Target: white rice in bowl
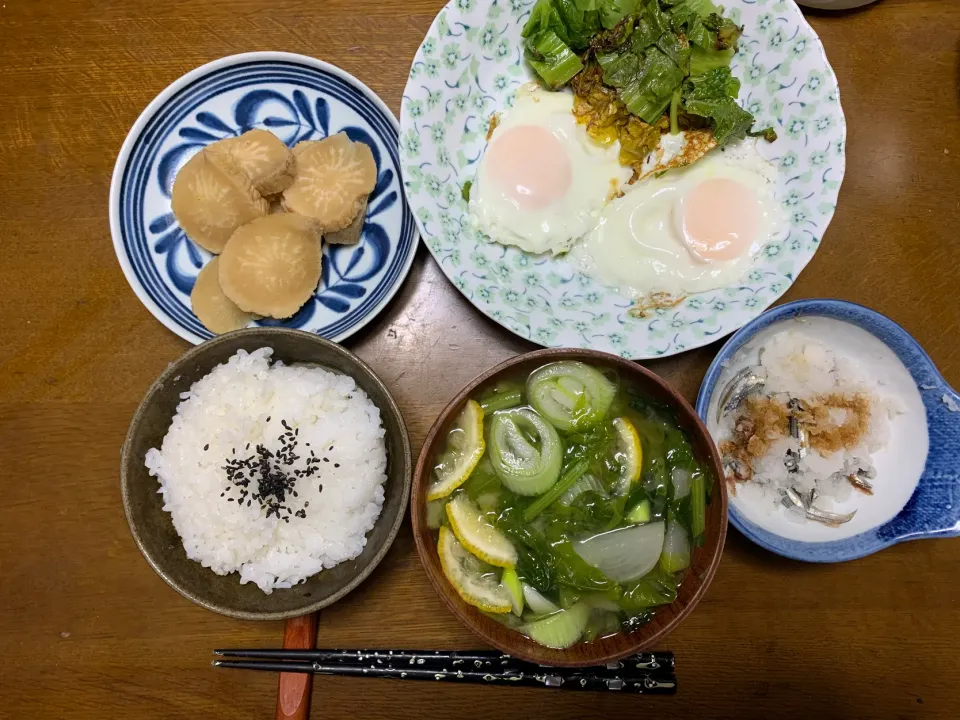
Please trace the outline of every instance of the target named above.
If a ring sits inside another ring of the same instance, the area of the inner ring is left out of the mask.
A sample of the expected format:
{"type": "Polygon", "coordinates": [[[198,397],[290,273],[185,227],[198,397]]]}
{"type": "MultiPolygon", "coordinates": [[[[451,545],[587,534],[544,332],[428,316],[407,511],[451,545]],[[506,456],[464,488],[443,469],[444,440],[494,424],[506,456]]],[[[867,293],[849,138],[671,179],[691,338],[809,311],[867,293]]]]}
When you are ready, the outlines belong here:
{"type": "Polygon", "coordinates": [[[192,385],[182,398],[160,449],[151,448],[145,456],[146,467],[159,481],[165,508],[182,540],[187,556],[221,575],[238,571],[241,583],[254,582],[268,595],[275,588],[289,588],[322,570],[359,556],[383,506],[387,459],[384,432],[379,410],[351,377],[315,367],[271,363],[272,348],[265,347],[249,353],[242,350],[192,385]]]}

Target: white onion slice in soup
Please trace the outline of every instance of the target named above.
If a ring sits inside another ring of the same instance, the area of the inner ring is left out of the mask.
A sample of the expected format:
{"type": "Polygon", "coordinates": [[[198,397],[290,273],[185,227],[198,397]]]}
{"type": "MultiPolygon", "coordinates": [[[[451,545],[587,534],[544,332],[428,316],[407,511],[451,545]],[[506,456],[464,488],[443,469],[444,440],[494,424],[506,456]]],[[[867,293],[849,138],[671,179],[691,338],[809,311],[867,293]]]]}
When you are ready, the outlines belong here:
{"type": "Polygon", "coordinates": [[[523,584],[522,588],[524,600],[527,606],[537,615],[546,615],[557,612],[561,609],[555,604],[530,585],[523,584]]]}
{"type": "Polygon", "coordinates": [[[662,520],[646,524],[621,528],[598,534],[573,544],[575,552],[589,565],[599,570],[610,579],[622,583],[642,577],[656,567],[664,545],[665,526],[662,520]]]}
{"type": "Polygon", "coordinates": [[[682,468],[673,468],[671,475],[671,479],[674,489],[674,500],[681,500],[689,494],[691,486],[691,472],[682,468]]]}

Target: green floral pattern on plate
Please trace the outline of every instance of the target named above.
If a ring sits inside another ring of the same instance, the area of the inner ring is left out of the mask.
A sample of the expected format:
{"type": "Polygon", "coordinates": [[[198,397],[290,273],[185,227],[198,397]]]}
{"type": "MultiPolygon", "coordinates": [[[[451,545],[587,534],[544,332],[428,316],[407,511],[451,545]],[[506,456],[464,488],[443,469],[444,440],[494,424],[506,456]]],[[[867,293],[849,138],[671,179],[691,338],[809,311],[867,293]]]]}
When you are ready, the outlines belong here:
{"type": "Polygon", "coordinates": [[[728,13],[746,29],[734,62],[734,73],[743,80],[739,101],[765,125],[773,125],[780,139],[770,146],[760,142],[760,152],[778,167],[777,197],[787,211],[790,229],[767,244],[745,278],[737,285],[691,296],[679,305],[638,319],[629,315],[630,300],[576,272],[564,258],[534,256],[495,243],[471,228],[460,188],[474,176],[492,114],[510,107],[515,89],[533,77],[522,56],[520,33],[535,0],[452,0],[436,17],[412,64],[401,107],[401,163],[407,197],[424,240],[445,274],[477,308],[512,332],[544,346],[594,348],[636,359],[662,357],[701,346],[732,332],[762,312],[781,296],[811,259],[834,212],[845,165],[845,126],[837,82],[818,38],[792,0],[727,0],[728,13]]]}

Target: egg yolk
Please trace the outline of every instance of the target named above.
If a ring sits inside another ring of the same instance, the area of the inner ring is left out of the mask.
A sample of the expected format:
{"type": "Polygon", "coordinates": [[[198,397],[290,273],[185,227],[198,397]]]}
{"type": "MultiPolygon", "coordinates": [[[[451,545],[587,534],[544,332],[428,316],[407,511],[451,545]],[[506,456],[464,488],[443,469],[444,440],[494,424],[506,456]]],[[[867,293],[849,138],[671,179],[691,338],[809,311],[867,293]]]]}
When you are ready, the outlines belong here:
{"type": "Polygon", "coordinates": [[[700,260],[706,262],[732,260],[744,254],[756,237],[760,221],[757,199],[752,191],[740,183],[727,179],[711,179],[698,184],[684,199],[682,205],[682,227],[685,241],[691,253],[700,260]]]}
{"type": "Polygon", "coordinates": [[[520,125],[502,130],[488,149],[486,159],[489,176],[501,187],[508,197],[521,210],[529,211],[543,209],[565,196],[572,181],[572,170],[570,160],[562,143],[548,129],[533,125],[520,125]]]}

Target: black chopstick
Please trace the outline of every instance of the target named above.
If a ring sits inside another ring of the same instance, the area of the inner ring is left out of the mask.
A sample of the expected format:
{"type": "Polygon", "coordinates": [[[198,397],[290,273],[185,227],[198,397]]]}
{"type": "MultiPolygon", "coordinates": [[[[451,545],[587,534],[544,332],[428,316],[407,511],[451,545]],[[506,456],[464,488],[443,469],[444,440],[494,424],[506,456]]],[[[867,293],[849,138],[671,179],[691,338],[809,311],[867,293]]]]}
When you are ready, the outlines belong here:
{"type": "MultiPolygon", "coordinates": [[[[306,650],[272,649],[216,649],[213,653],[221,657],[316,662],[324,664],[355,664],[368,663],[367,667],[402,665],[418,666],[423,669],[441,667],[461,668],[466,665],[478,670],[513,669],[528,671],[542,667],[493,651],[388,650],[367,649],[349,650],[328,649],[306,650]]],[[[675,665],[673,652],[642,652],[607,664],[603,669],[616,672],[621,677],[638,671],[644,675],[654,671],[673,672],[675,665]]]]}
{"type": "Polygon", "coordinates": [[[537,668],[532,672],[512,670],[502,671],[490,671],[463,669],[424,668],[416,664],[400,668],[375,666],[371,667],[346,663],[325,664],[320,662],[292,661],[288,662],[260,660],[217,660],[212,663],[216,667],[277,672],[297,672],[354,677],[370,677],[494,685],[493,684],[589,691],[619,692],[662,695],[675,694],[677,685],[675,676],[670,672],[659,671],[623,678],[595,674],[590,668],[537,668]]]}

